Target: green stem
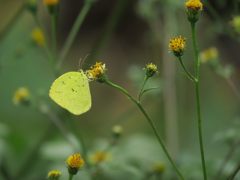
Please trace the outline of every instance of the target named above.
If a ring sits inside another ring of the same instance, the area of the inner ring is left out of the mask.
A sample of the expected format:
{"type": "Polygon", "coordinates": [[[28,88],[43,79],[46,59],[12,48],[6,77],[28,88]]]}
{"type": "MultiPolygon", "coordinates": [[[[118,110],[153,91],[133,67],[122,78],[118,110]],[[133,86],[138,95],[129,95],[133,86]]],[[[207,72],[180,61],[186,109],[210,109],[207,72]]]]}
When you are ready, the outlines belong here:
{"type": "Polygon", "coordinates": [[[221,164],[219,170],[218,170],[216,175],[214,179],[220,179],[221,176],[222,178],[222,171],[223,173],[225,169],[228,164],[228,163],[231,159],[237,150],[240,144],[240,141],[237,142],[232,144],[228,152],[227,153],[227,154],[221,164]]]}
{"type": "Polygon", "coordinates": [[[51,35],[52,51],[52,56],[55,63],[56,59],[57,55],[56,56],[57,50],[57,27],[56,16],[55,14],[51,14],[51,35]]]}
{"type": "Polygon", "coordinates": [[[69,180],[73,180],[73,175],[71,174],[69,174],[69,180]]]}
{"type": "Polygon", "coordinates": [[[195,76],[197,80],[196,82],[195,80],[195,84],[196,102],[197,109],[198,127],[198,132],[200,148],[201,155],[202,167],[203,172],[204,180],[207,180],[207,175],[205,162],[204,149],[202,133],[202,121],[201,114],[200,97],[199,89],[200,71],[200,67],[199,54],[196,39],[196,32],[195,23],[191,23],[192,38],[194,51],[195,59],[195,76]]]}
{"type": "Polygon", "coordinates": [[[19,169],[16,173],[13,179],[25,179],[28,174],[28,172],[32,170],[36,164],[37,161],[36,160],[39,156],[39,151],[41,147],[54,132],[53,129],[53,125],[54,124],[50,123],[40,139],[37,141],[36,146],[35,144],[33,148],[28,154],[28,155],[25,160],[21,165],[19,169]]]}
{"type": "Polygon", "coordinates": [[[95,44],[92,49],[93,49],[91,53],[87,58],[89,63],[90,63],[96,59],[100,54],[101,53],[105,51],[103,50],[108,44],[122,16],[123,16],[126,9],[131,1],[127,0],[115,0],[116,3],[112,9],[112,13],[109,16],[106,24],[104,25],[103,30],[100,36],[97,40],[95,44]]]}
{"type": "Polygon", "coordinates": [[[151,127],[157,139],[165,154],[175,170],[178,175],[180,179],[184,180],[184,178],[180,171],[178,169],[170,155],[166,147],[165,146],[163,141],[157,131],[157,129],[153,121],[147,113],[139,101],[138,101],[129,94],[127,90],[120,86],[111,82],[112,81],[106,80],[105,83],[110,86],[118,90],[124,94],[136,105],[147,120],[151,127]]]}
{"type": "Polygon", "coordinates": [[[138,96],[138,101],[140,101],[144,90],[146,84],[149,78],[146,76],[145,75],[144,81],[142,85],[141,89],[138,96]]]}
{"type": "Polygon", "coordinates": [[[57,69],[61,69],[60,68],[68,53],[70,49],[73,44],[78,32],[82,25],[89,11],[92,6],[93,2],[92,0],[85,0],[85,2],[83,8],[80,12],[72,28],[68,37],[67,38],[66,43],[65,43],[61,52],[59,61],[57,65],[57,69]]]}
{"type": "Polygon", "coordinates": [[[187,76],[191,81],[196,82],[197,80],[186,68],[182,60],[181,56],[179,56],[178,59],[183,69],[187,76]]]}
{"type": "Polygon", "coordinates": [[[240,170],[240,164],[238,164],[238,165],[234,170],[231,175],[226,179],[228,180],[234,180],[236,176],[240,170]]]}

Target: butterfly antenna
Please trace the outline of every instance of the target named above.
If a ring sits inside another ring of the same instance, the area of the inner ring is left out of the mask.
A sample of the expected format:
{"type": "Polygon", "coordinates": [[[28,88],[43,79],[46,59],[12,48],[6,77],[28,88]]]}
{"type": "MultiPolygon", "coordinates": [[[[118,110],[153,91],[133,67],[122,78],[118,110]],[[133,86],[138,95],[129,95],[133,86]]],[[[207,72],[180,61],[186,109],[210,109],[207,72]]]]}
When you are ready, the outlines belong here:
{"type": "Polygon", "coordinates": [[[81,58],[80,58],[78,66],[79,66],[79,70],[80,68],[81,70],[83,65],[87,59],[89,55],[88,53],[83,59],[81,58]]]}

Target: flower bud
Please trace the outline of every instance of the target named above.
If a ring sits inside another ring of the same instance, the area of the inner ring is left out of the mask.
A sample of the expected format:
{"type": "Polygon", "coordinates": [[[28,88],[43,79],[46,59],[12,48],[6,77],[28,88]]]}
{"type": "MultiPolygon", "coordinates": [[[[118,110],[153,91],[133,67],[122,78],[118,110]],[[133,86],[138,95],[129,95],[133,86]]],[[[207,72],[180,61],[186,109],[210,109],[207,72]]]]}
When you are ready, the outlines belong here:
{"type": "Polygon", "coordinates": [[[118,125],[115,125],[112,129],[112,133],[114,138],[117,139],[122,135],[123,131],[123,130],[122,126],[118,125]]]}
{"type": "Polygon", "coordinates": [[[185,4],[185,6],[187,10],[188,20],[193,23],[197,22],[199,18],[199,14],[201,10],[202,12],[203,8],[203,5],[201,1],[199,0],[188,0],[185,4]]]}
{"type": "Polygon", "coordinates": [[[84,161],[79,153],[78,153],[71,155],[67,158],[66,163],[67,163],[68,169],[69,174],[74,175],[76,175],[80,168],[84,166],[85,162],[84,161]]]}
{"type": "Polygon", "coordinates": [[[40,28],[37,28],[33,29],[33,30],[31,34],[31,37],[34,43],[40,47],[44,47],[46,45],[46,41],[42,30],[40,28]]]}
{"type": "Polygon", "coordinates": [[[60,176],[61,176],[61,172],[58,170],[51,170],[50,172],[49,170],[48,177],[47,175],[48,180],[59,180],[60,176]]]}
{"type": "Polygon", "coordinates": [[[21,87],[15,91],[13,98],[13,103],[16,105],[22,104],[23,105],[29,105],[30,101],[30,94],[29,90],[25,87],[21,87]]]}
{"type": "Polygon", "coordinates": [[[176,57],[180,57],[183,56],[184,51],[186,46],[186,39],[181,36],[177,36],[179,37],[175,37],[171,39],[170,38],[169,47],[170,51],[174,52],[173,53],[176,57]]]}
{"type": "Polygon", "coordinates": [[[149,65],[148,63],[144,69],[146,70],[146,76],[149,78],[153,76],[157,73],[157,65],[153,64],[154,63],[149,63],[149,65]]]}

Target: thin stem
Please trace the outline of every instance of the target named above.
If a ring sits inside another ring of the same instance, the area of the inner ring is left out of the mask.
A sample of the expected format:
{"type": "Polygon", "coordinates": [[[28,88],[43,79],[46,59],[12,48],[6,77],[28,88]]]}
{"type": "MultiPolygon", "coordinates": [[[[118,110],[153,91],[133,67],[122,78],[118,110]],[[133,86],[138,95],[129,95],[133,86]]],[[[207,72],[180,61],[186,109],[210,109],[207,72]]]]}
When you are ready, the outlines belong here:
{"type": "Polygon", "coordinates": [[[103,28],[103,30],[100,36],[92,48],[93,49],[91,54],[87,57],[89,63],[90,63],[96,59],[99,55],[100,53],[104,52],[103,50],[108,44],[108,43],[112,36],[114,31],[116,28],[127,7],[128,7],[128,4],[132,1],[126,0],[115,0],[116,3],[112,9],[112,13],[110,14],[106,23],[103,28]]]}
{"type": "Polygon", "coordinates": [[[195,76],[197,80],[196,82],[195,80],[195,85],[196,103],[197,109],[198,127],[198,132],[200,148],[201,155],[202,167],[203,172],[204,180],[207,180],[207,175],[205,161],[204,149],[202,133],[202,121],[201,114],[200,97],[199,89],[200,71],[200,67],[199,54],[196,39],[196,34],[195,23],[191,23],[192,38],[194,51],[195,59],[195,76]]]}
{"type": "Polygon", "coordinates": [[[191,81],[196,82],[197,80],[186,68],[183,62],[181,57],[179,55],[178,59],[183,69],[187,76],[191,81]]]}
{"type": "Polygon", "coordinates": [[[61,52],[59,61],[57,65],[57,69],[61,69],[60,68],[68,53],[70,49],[73,44],[78,32],[82,25],[91,7],[92,7],[93,1],[86,0],[84,4],[83,8],[80,12],[70,32],[70,33],[67,38],[66,43],[65,43],[61,52]]]}
{"type": "Polygon", "coordinates": [[[239,0],[237,0],[233,1],[234,5],[233,3],[234,7],[233,10],[234,8],[234,12],[237,16],[239,9],[239,0]]]}
{"type": "Polygon", "coordinates": [[[145,75],[144,79],[141,89],[138,96],[138,101],[140,101],[143,94],[144,89],[147,82],[149,78],[146,76],[145,75]]]}
{"type": "Polygon", "coordinates": [[[73,180],[73,175],[71,174],[69,174],[69,180],[73,180]]]}
{"type": "Polygon", "coordinates": [[[0,176],[1,177],[5,178],[7,180],[13,180],[12,176],[9,171],[9,169],[7,165],[6,159],[4,158],[2,158],[0,164],[0,174],[3,176],[0,176]]]}
{"type": "Polygon", "coordinates": [[[163,141],[158,133],[157,129],[154,123],[150,117],[142,106],[141,103],[134,98],[129,94],[127,90],[120,86],[111,82],[112,81],[106,80],[105,83],[110,86],[118,90],[124,94],[136,105],[147,120],[151,127],[157,139],[165,154],[175,170],[178,175],[180,179],[184,180],[184,178],[180,171],[178,169],[173,160],[168,152],[167,148],[165,146],[163,141]]]}
{"type": "Polygon", "coordinates": [[[72,140],[71,136],[74,136],[75,137],[72,133],[68,131],[62,122],[62,121],[57,114],[54,113],[49,107],[49,106],[44,103],[42,103],[39,108],[39,111],[48,117],[51,121],[59,130],[65,139],[73,146],[75,150],[79,150],[80,145],[74,141],[72,140]]]}
{"type": "Polygon", "coordinates": [[[215,178],[217,180],[222,176],[222,173],[224,170],[229,161],[232,157],[236,151],[240,144],[240,141],[237,142],[232,144],[227,154],[221,164],[219,170],[218,170],[216,175],[215,178]]]}
{"type": "Polygon", "coordinates": [[[27,173],[32,170],[30,169],[33,168],[37,161],[36,160],[36,159],[39,155],[39,150],[43,143],[52,135],[54,131],[51,129],[53,129],[53,125],[54,124],[50,123],[40,139],[38,140],[36,144],[33,148],[29,153],[26,159],[21,165],[19,170],[17,171],[15,177],[14,175],[14,179],[22,179],[26,178],[27,173]]]}
{"type": "Polygon", "coordinates": [[[57,50],[57,27],[56,16],[55,14],[51,14],[51,35],[52,51],[52,55],[55,63],[56,59],[57,55],[56,56],[57,50]]]}
{"type": "Polygon", "coordinates": [[[227,82],[232,89],[235,94],[240,101],[240,93],[236,85],[231,78],[231,77],[227,78],[226,77],[227,82]]]}
{"type": "Polygon", "coordinates": [[[237,167],[236,167],[232,173],[227,179],[228,180],[234,180],[236,175],[237,175],[240,170],[240,162],[237,167]]]}

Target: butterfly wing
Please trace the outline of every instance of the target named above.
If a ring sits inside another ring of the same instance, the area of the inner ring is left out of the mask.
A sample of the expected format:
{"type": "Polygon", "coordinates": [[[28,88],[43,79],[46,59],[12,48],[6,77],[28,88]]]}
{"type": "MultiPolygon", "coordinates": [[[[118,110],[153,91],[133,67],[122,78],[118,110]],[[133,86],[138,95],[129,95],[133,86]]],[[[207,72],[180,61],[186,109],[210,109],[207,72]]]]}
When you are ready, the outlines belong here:
{"type": "Polygon", "coordinates": [[[51,99],[63,108],[75,115],[79,115],[84,113],[88,111],[91,107],[91,97],[88,78],[86,76],[83,71],[79,71],[81,72],[68,72],[62,75],[54,81],[50,89],[49,95],[51,99]]]}

